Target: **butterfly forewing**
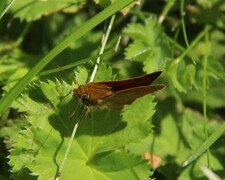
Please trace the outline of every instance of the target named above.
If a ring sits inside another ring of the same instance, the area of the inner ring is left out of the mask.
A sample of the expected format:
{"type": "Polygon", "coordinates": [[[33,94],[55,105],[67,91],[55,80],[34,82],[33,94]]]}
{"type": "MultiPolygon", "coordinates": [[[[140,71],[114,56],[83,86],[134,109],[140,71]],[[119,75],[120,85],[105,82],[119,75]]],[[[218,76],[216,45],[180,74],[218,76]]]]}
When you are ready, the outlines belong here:
{"type": "Polygon", "coordinates": [[[99,103],[108,107],[108,108],[115,109],[122,109],[124,105],[130,104],[135,100],[143,96],[161,89],[165,87],[165,85],[163,84],[159,84],[157,85],[147,86],[143,86],[127,89],[122,90],[115,93],[110,96],[100,100],[99,103]]]}
{"type": "Polygon", "coordinates": [[[163,71],[159,71],[157,72],[156,72],[149,74],[133,78],[127,80],[113,81],[100,82],[96,82],[97,84],[101,84],[111,88],[114,92],[116,92],[122,90],[131,88],[141,86],[147,86],[154,82],[160,75],[162,72],[163,71]]]}

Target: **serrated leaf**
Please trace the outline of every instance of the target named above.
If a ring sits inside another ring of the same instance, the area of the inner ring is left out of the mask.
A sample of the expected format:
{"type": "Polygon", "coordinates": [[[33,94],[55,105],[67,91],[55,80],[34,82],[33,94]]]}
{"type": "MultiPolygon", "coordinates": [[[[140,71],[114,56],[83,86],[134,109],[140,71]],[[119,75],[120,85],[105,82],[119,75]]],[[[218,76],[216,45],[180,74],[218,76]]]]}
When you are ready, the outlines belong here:
{"type": "Polygon", "coordinates": [[[86,84],[88,79],[88,73],[87,69],[86,69],[82,67],[78,67],[77,69],[76,67],[75,77],[78,84],[81,85],[86,84]]]}
{"type": "MultiPolygon", "coordinates": [[[[64,179],[78,178],[83,177],[87,179],[105,179],[120,178],[121,176],[133,178],[136,176],[142,179],[149,176],[148,170],[146,171],[149,167],[146,161],[140,161],[141,154],[129,155],[121,148],[126,145],[133,142],[137,142],[149,135],[150,131],[150,125],[148,120],[154,112],[154,105],[152,96],[147,96],[138,99],[131,105],[125,107],[123,112],[107,110],[93,109],[80,123],[63,171],[61,177],[64,179]],[[120,163],[120,167],[125,167],[116,169],[110,165],[115,157],[116,164],[120,163]],[[108,163],[108,168],[105,170],[100,162],[108,163]],[[111,156],[106,156],[110,152],[111,156]],[[98,159],[99,155],[102,158],[98,159]]],[[[41,179],[53,178],[57,172],[57,168],[61,163],[73,128],[77,118],[80,116],[79,111],[75,112],[75,118],[70,119],[71,112],[73,112],[77,105],[77,101],[69,96],[62,98],[63,94],[72,88],[65,83],[48,81],[40,83],[40,87],[35,86],[31,86],[28,92],[21,99],[24,105],[20,107],[20,111],[25,109],[28,114],[28,122],[32,125],[25,130],[15,139],[15,143],[10,155],[10,163],[13,168],[13,172],[20,171],[26,167],[31,171],[33,175],[37,175],[41,179]],[[18,158],[25,159],[21,162],[18,158]]]]}
{"type": "Polygon", "coordinates": [[[133,60],[142,62],[151,54],[153,54],[152,48],[149,46],[148,46],[142,42],[140,41],[135,41],[135,42],[128,46],[126,49],[125,55],[127,59],[133,59],[133,60]]]}
{"type": "Polygon", "coordinates": [[[153,72],[162,69],[165,65],[165,61],[167,61],[171,56],[171,50],[169,47],[169,43],[168,39],[160,27],[155,20],[151,19],[146,21],[144,25],[140,24],[130,24],[124,31],[124,33],[128,35],[134,42],[127,47],[125,55],[127,59],[131,59],[135,61],[139,61],[143,62],[144,67],[143,68],[145,72],[150,73],[148,72],[153,72]]]}
{"type": "Polygon", "coordinates": [[[197,87],[195,80],[195,76],[196,76],[195,72],[196,68],[193,64],[186,64],[183,60],[181,63],[179,59],[175,59],[174,62],[170,64],[168,71],[168,75],[170,75],[170,78],[175,88],[180,92],[186,93],[189,88],[190,90],[193,86],[197,87]]]}
{"type": "Polygon", "coordinates": [[[143,64],[143,70],[148,73],[163,69],[169,66],[167,74],[169,78],[172,82],[176,89],[181,92],[185,92],[193,86],[197,87],[195,80],[195,69],[196,67],[192,64],[187,64],[184,60],[182,61],[179,59],[172,61],[172,49],[170,45],[169,39],[163,31],[160,25],[155,21],[155,20],[151,19],[146,21],[144,25],[138,24],[132,24],[127,27],[124,32],[131,38],[134,42],[129,45],[126,49],[126,54],[125,52],[126,57],[135,61],[142,62],[143,64]]]}
{"type": "Polygon", "coordinates": [[[94,79],[94,81],[98,82],[101,81],[105,81],[114,80],[115,78],[116,77],[112,75],[112,69],[111,67],[106,65],[103,63],[104,64],[100,64],[98,68],[98,70],[94,79]]]}
{"type": "Polygon", "coordinates": [[[132,37],[132,40],[144,40],[145,38],[149,38],[145,36],[147,35],[146,34],[145,27],[141,24],[138,23],[134,24],[130,24],[124,29],[124,33],[128,35],[131,39],[132,37]]]}
{"type": "Polygon", "coordinates": [[[4,142],[6,146],[7,149],[10,149],[12,146],[13,141],[18,134],[19,131],[23,128],[28,125],[28,123],[25,118],[19,118],[21,119],[13,120],[7,120],[4,124],[4,126],[0,127],[0,137],[3,138],[4,138],[4,142]]]}
{"type": "Polygon", "coordinates": [[[178,63],[174,62],[173,64],[172,62],[169,68],[169,70],[170,78],[175,88],[180,92],[186,92],[185,88],[184,88],[180,82],[178,80],[177,75],[178,63]]]}
{"type": "Polygon", "coordinates": [[[221,63],[222,62],[220,62],[216,59],[215,59],[212,57],[209,58],[209,59],[207,68],[209,73],[208,72],[208,76],[209,76],[216,80],[220,79],[225,82],[225,70],[221,63]]]}
{"type": "Polygon", "coordinates": [[[35,160],[33,154],[35,150],[36,147],[37,149],[37,146],[32,146],[32,144],[35,145],[32,140],[33,136],[32,131],[31,133],[30,129],[27,129],[20,132],[15,139],[17,140],[15,141],[13,146],[14,148],[10,150],[10,159],[9,163],[13,163],[14,165],[12,169],[12,172],[17,172],[24,168],[35,160]],[[34,151],[31,153],[29,152],[34,151]],[[15,148],[16,147],[18,148],[15,148]]]}

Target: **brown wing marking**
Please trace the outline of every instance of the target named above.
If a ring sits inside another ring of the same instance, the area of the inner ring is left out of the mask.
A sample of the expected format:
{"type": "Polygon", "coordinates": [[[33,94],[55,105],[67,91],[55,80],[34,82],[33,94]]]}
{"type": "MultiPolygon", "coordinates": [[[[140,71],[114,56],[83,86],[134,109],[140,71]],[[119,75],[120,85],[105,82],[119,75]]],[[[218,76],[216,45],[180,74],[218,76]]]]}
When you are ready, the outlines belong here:
{"type": "Polygon", "coordinates": [[[143,96],[161,89],[165,87],[165,85],[163,84],[158,84],[156,85],[146,86],[142,86],[128,89],[122,90],[113,94],[110,96],[103,99],[100,99],[99,104],[105,105],[112,109],[119,109],[123,108],[123,106],[127,104],[131,104],[134,100],[143,96]]]}
{"type": "Polygon", "coordinates": [[[150,85],[153,82],[159,77],[162,72],[163,71],[160,71],[156,72],[149,74],[133,78],[125,80],[118,81],[114,81],[98,82],[94,82],[102,85],[103,84],[107,86],[107,87],[111,87],[114,92],[120,91],[125,89],[134,88],[132,87],[146,86],[150,85]]]}

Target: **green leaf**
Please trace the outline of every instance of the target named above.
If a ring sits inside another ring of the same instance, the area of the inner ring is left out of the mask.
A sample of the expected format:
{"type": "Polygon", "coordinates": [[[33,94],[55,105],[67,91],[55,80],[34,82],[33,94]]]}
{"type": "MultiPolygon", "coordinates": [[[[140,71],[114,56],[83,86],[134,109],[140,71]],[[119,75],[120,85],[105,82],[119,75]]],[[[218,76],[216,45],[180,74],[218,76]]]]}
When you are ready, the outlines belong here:
{"type": "Polygon", "coordinates": [[[175,88],[180,92],[187,92],[187,90],[192,88],[192,86],[196,86],[195,77],[195,66],[192,64],[187,65],[184,61],[180,61],[182,62],[178,63],[179,60],[178,59],[171,63],[167,72],[169,76],[170,74],[170,78],[175,88]]]}
{"type": "Polygon", "coordinates": [[[102,62],[99,66],[98,70],[94,79],[94,81],[98,82],[99,81],[107,81],[114,80],[115,78],[115,77],[112,73],[112,68],[109,66],[103,63],[102,62]]]}
{"type": "Polygon", "coordinates": [[[61,1],[57,0],[39,1],[28,0],[24,1],[15,1],[15,2],[11,8],[11,10],[14,14],[15,17],[20,18],[21,21],[25,20],[29,22],[29,21],[33,21],[38,19],[44,16],[50,15],[58,11],[71,12],[69,13],[75,12],[82,8],[85,5],[86,1],[80,0],[73,1],[69,0],[67,0],[61,1]]]}
{"type": "Polygon", "coordinates": [[[130,37],[134,42],[129,45],[126,49],[125,55],[127,59],[131,59],[135,61],[143,62],[143,66],[144,71],[148,73],[151,72],[163,69],[167,60],[172,57],[171,56],[171,50],[169,46],[169,42],[167,36],[164,34],[162,29],[154,19],[147,19],[144,25],[140,24],[130,24],[126,29],[125,27],[124,33],[130,37]]]}
{"type": "Polygon", "coordinates": [[[150,171],[149,170],[150,166],[143,166],[143,164],[146,164],[146,160],[142,160],[144,159],[140,156],[137,156],[130,154],[127,155],[125,152],[117,151],[113,151],[115,152],[108,152],[100,154],[99,154],[92,159],[90,163],[97,169],[105,172],[106,174],[109,173],[111,178],[114,179],[128,179],[126,178],[133,179],[137,179],[135,178],[142,179],[146,179],[146,172],[150,171]],[[113,171],[115,173],[112,173],[112,169],[113,171]]]}
{"type": "Polygon", "coordinates": [[[129,48],[126,49],[126,58],[129,59],[133,59],[133,60],[142,62],[149,56],[153,55],[153,49],[149,46],[140,41],[136,41],[130,45],[129,48]]]}
{"type": "MultiPolygon", "coordinates": [[[[91,109],[88,115],[84,117],[80,123],[63,171],[61,177],[64,179],[78,178],[83,177],[87,179],[110,179],[124,177],[143,179],[149,176],[148,170],[149,166],[146,161],[142,159],[142,153],[138,154],[128,154],[123,147],[131,143],[138,142],[150,135],[151,124],[148,121],[154,112],[154,108],[153,97],[149,95],[138,99],[131,105],[125,107],[123,112],[104,109],[91,109]]],[[[21,99],[20,111],[25,110],[28,115],[27,120],[31,125],[21,132],[15,139],[14,147],[11,151],[10,158],[10,162],[13,172],[21,171],[26,167],[35,175],[39,176],[39,178],[53,178],[57,172],[57,168],[61,163],[73,128],[77,119],[81,115],[79,110],[75,111],[75,117],[70,119],[71,114],[79,103],[69,95],[69,96],[62,98],[72,87],[65,83],[49,81],[47,82],[41,82],[39,86],[33,84],[21,99]]],[[[86,74],[85,70],[80,69],[80,74],[86,74]]]]}
{"type": "MultiPolygon", "coordinates": [[[[203,164],[207,164],[206,156],[205,154],[201,155],[198,152],[198,159],[194,159],[196,160],[186,168],[181,168],[183,164],[192,153],[199,147],[203,147],[202,143],[204,142],[205,137],[203,129],[204,129],[203,118],[201,114],[191,109],[185,108],[180,114],[178,110],[177,112],[175,101],[170,98],[158,105],[156,115],[154,116],[153,123],[155,127],[154,138],[148,138],[150,139],[154,139],[154,143],[149,143],[149,151],[153,154],[155,154],[161,158],[163,163],[160,169],[164,176],[170,178],[174,177],[183,178],[194,178],[196,174],[199,177],[205,176],[201,172],[200,168],[203,164]]],[[[221,173],[218,174],[222,174],[223,165],[217,156],[218,156],[222,159],[224,158],[224,154],[220,152],[224,152],[225,148],[221,146],[221,142],[217,145],[211,146],[208,144],[207,149],[210,146],[210,161],[213,165],[213,171],[221,173]]],[[[214,135],[213,142],[221,135],[220,122],[209,121],[208,129],[209,135],[216,130],[218,133],[216,139],[214,135]]],[[[224,140],[222,137],[221,139],[222,143],[224,140]]],[[[204,151],[206,148],[206,146],[204,146],[204,151]]]]}
{"type": "Polygon", "coordinates": [[[3,124],[1,121],[0,132],[0,137],[3,138],[4,138],[4,142],[6,145],[7,149],[10,149],[16,136],[18,135],[18,132],[26,126],[28,125],[28,123],[25,119],[19,118],[21,119],[13,120],[8,120],[3,124]]]}

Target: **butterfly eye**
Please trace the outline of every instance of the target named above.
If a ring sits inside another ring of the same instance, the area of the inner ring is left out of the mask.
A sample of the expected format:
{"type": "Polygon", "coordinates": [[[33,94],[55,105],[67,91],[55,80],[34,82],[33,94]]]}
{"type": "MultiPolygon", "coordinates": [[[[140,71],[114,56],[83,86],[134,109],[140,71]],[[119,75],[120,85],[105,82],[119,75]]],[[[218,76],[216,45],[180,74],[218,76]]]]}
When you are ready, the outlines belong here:
{"type": "Polygon", "coordinates": [[[84,95],[82,97],[83,91],[85,86],[84,85],[80,85],[80,87],[79,85],[77,89],[74,89],[74,92],[73,97],[76,98],[80,98],[81,96],[81,100],[84,95]]]}
{"type": "Polygon", "coordinates": [[[89,96],[86,94],[84,94],[81,98],[82,102],[87,105],[89,101],[89,96]]]}

